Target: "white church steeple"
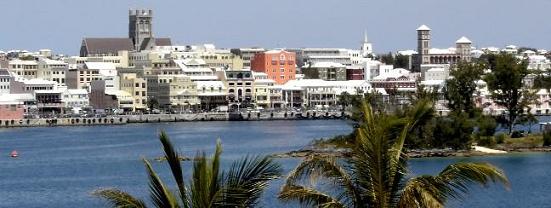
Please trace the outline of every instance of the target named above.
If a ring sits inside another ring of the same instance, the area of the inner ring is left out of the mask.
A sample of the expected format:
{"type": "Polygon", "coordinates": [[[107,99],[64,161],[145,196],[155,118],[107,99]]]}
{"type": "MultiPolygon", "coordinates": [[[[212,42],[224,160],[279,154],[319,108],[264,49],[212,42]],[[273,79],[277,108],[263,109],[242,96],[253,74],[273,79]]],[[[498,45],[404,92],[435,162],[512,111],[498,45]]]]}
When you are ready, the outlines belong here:
{"type": "Polygon", "coordinates": [[[372,45],[369,41],[367,35],[367,30],[365,30],[364,33],[364,39],[361,50],[362,51],[362,55],[365,59],[366,58],[373,53],[373,50],[372,45]]]}

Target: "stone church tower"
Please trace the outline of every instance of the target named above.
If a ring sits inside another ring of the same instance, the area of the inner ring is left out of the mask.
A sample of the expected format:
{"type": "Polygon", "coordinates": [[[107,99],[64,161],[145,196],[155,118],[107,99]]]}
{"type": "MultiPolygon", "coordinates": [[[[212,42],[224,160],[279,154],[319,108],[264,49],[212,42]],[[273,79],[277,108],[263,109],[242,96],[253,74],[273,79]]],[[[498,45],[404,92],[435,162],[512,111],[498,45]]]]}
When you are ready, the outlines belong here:
{"type": "Polygon", "coordinates": [[[152,10],[129,10],[129,37],[132,41],[134,45],[135,50],[139,50],[143,43],[144,39],[153,39],[152,22],[152,10]]]}

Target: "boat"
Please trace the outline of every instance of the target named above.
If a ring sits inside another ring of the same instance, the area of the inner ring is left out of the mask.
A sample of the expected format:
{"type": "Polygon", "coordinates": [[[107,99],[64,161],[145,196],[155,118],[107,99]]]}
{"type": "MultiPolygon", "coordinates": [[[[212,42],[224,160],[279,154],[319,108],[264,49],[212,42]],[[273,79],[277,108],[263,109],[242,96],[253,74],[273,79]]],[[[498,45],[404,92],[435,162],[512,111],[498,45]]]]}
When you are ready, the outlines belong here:
{"type": "Polygon", "coordinates": [[[14,150],[10,153],[10,157],[14,158],[18,157],[18,152],[15,150],[14,150]]]}

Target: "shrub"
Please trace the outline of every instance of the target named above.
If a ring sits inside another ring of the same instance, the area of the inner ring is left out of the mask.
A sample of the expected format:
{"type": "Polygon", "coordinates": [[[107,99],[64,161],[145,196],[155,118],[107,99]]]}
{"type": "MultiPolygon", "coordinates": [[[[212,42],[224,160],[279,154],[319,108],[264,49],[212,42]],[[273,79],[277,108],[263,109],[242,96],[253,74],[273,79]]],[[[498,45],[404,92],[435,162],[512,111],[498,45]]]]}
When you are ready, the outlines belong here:
{"type": "Polygon", "coordinates": [[[480,146],[492,147],[496,145],[496,141],[493,137],[489,136],[479,136],[477,140],[477,144],[480,146]]]}
{"type": "Polygon", "coordinates": [[[495,136],[495,140],[497,144],[501,144],[504,143],[506,136],[504,133],[500,133],[495,136]]]}
{"type": "Polygon", "coordinates": [[[524,137],[524,131],[513,131],[511,135],[511,138],[519,138],[524,137]]]}
{"type": "Polygon", "coordinates": [[[551,146],[551,131],[547,131],[543,133],[543,146],[551,146]]]}

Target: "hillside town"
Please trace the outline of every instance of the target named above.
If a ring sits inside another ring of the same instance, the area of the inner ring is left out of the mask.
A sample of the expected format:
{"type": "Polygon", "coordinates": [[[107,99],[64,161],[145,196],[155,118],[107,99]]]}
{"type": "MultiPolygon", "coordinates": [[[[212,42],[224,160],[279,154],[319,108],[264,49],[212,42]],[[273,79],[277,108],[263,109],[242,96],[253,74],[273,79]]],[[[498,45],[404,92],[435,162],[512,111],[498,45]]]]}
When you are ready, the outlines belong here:
{"type": "MultiPolygon", "coordinates": [[[[154,12],[150,10],[129,10],[128,37],[83,37],[78,56],[56,54],[55,50],[45,49],[37,51],[16,50],[0,51],[0,119],[40,118],[107,114],[182,113],[232,111],[259,111],[289,109],[341,109],[339,98],[342,94],[357,95],[376,93],[383,96],[383,101],[397,94],[415,93],[419,86],[441,92],[453,65],[459,62],[470,62],[488,54],[508,53],[527,61],[529,70],[547,71],[551,68],[550,53],[542,49],[533,49],[509,45],[502,48],[493,47],[477,48],[468,38],[457,33],[457,41],[443,48],[434,48],[431,44],[431,28],[425,25],[412,29],[411,36],[404,37],[417,42],[417,49],[392,52],[391,57],[400,57],[403,62],[398,66],[383,59],[384,54],[377,54],[366,33],[358,36],[361,43],[357,49],[337,48],[269,48],[255,47],[233,48],[218,48],[213,44],[182,45],[174,44],[170,38],[156,36],[154,32],[154,12]]],[[[485,113],[497,115],[504,112],[504,108],[494,103],[484,81],[480,80],[477,84],[476,103],[485,113]]],[[[529,108],[533,114],[549,114],[551,109],[549,103],[550,93],[546,88],[536,91],[538,101],[529,108]]],[[[442,97],[436,104],[437,111],[444,115],[448,110],[442,97]]],[[[524,81],[525,86],[531,86],[534,76],[527,76],[524,81]]],[[[407,96],[402,96],[401,103],[408,104],[407,96]]]]}

